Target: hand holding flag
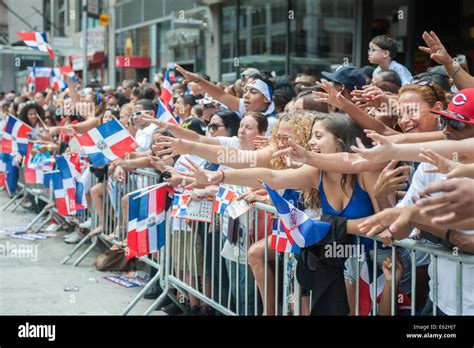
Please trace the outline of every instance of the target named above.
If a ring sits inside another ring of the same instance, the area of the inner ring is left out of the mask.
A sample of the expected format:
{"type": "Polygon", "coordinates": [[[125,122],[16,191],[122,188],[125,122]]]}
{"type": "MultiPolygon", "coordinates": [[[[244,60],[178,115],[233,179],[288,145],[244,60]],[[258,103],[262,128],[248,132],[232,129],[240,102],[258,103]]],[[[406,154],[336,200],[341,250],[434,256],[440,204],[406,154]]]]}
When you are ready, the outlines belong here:
{"type": "Polygon", "coordinates": [[[327,234],[331,226],[329,223],[310,219],[304,212],[295,207],[267,185],[259,179],[259,181],[267,191],[277,211],[286,230],[285,230],[289,239],[294,241],[300,248],[308,247],[321,241],[327,234]]]}

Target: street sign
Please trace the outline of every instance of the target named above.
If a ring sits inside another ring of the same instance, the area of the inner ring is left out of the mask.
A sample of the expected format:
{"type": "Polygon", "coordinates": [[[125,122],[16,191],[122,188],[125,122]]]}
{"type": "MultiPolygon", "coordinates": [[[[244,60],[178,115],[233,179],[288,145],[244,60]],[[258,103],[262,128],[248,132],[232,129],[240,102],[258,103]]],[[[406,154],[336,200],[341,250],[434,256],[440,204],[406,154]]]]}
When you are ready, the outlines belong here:
{"type": "Polygon", "coordinates": [[[108,14],[102,14],[101,16],[100,14],[99,20],[99,24],[103,26],[107,26],[108,25],[110,20],[108,14]]]}

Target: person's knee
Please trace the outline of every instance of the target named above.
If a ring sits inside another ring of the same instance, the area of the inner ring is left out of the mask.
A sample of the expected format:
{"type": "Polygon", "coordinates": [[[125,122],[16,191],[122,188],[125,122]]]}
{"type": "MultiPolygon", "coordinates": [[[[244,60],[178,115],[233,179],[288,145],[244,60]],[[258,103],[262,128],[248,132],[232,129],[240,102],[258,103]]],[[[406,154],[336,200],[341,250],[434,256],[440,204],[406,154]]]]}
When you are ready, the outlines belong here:
{"type": "Polygon", "coordinates": [[[100,196],[102,192],[101,193],[102,188],[102,184],[97,184],[92,187],[90,192],[92,197],[98,197],[100,196]]]}
{"type": "Polygon", "coordinates": [[[261,246],[260,243],[255,243],[249,248],[248,253],[248,257],[249,263],[251,267],[262,263],[264,255],[263,256],[264,247],[261,246]]]}

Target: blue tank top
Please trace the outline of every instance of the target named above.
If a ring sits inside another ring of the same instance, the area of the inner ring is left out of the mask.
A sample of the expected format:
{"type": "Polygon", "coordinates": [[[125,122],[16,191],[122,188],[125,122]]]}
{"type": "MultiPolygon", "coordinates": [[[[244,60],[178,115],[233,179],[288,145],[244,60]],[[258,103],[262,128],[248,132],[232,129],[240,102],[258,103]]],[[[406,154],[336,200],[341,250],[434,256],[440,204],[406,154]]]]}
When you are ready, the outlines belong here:
{"type": "MultiPolygon", "coordinates": [[[[319,185],[319,190],[321,202],[322,213],[332,215],[345,217],[348,219],[357,219],[369,216],[375,214],[372,203],[369,194],[363,190],[357,180],[355,181],[354,190],[350,199],[346,206],[341,210],[334,210],[327,200],[324,190],[322,178],[323,176],[323,172],[321,172],[321,177],[319,185]]],[[[372,239],[360,237],[360,241],[366,251],[372,250],[374,244],[372,239]]],[[[378,248],[380,248],[382,244],[378,241],[378,248]]],[[[355,241],[355,235],[354,237],[354,243],[355,241]]]]}

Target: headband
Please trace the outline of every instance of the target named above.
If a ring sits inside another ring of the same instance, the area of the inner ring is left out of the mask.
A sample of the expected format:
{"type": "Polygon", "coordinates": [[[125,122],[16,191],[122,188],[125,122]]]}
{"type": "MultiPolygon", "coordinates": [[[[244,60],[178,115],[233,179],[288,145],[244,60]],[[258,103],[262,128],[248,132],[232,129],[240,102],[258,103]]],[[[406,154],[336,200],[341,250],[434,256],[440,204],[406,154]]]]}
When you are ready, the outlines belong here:
{"type": "Polygon", "coordinates": [[[263,81],[259,79],[250,79],[248,83],[247,83],[245,87],[248,88],[253,88],[259,91],[270,103],[270,104],[267,109],[264,113],[265,115],[272,114],[274,111],[275,107],[273,101],[273,91],[271,87],[266,83],[263,81]]]}

